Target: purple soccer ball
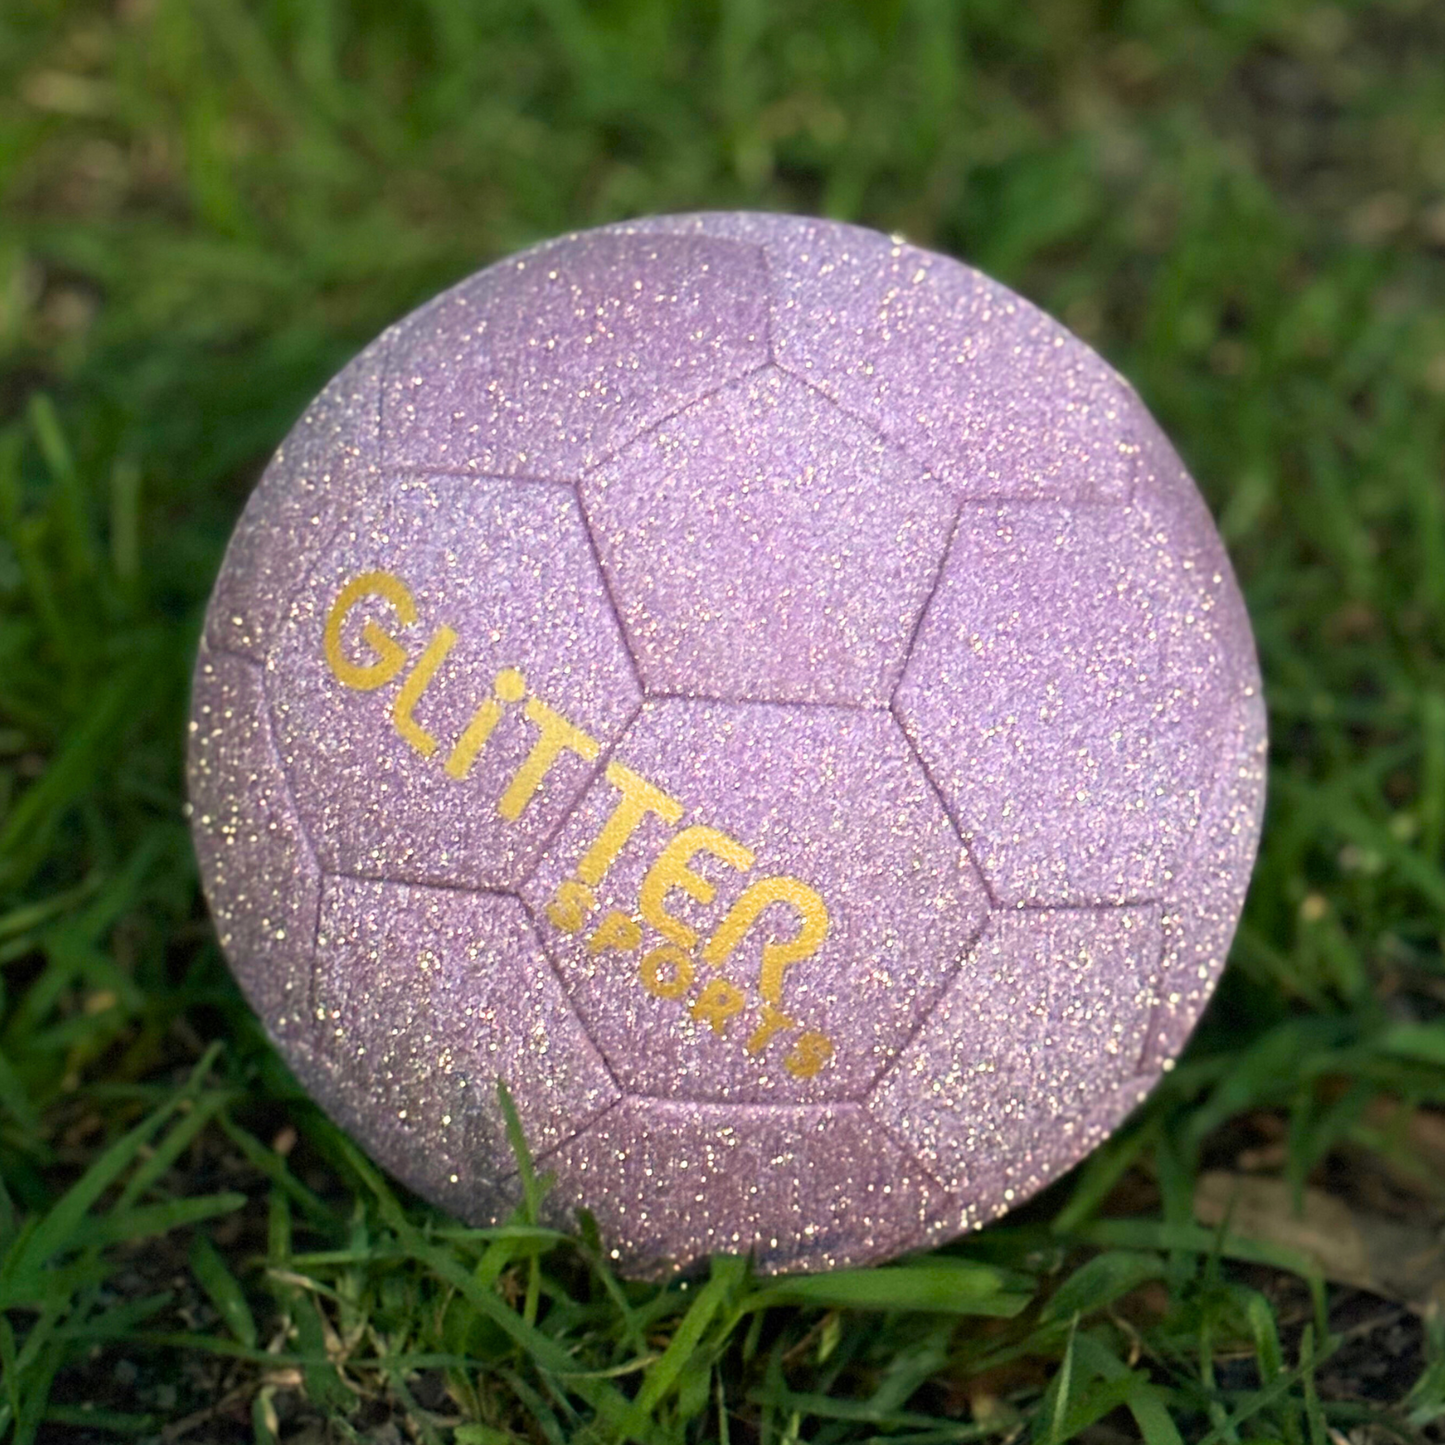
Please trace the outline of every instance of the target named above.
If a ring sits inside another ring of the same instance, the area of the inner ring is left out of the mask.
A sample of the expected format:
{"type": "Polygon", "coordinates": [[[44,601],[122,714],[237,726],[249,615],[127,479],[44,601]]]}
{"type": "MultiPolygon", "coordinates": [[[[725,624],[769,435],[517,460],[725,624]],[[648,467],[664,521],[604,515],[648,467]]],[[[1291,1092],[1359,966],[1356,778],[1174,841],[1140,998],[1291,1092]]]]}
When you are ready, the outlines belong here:
{"type": "Polygon", "coordinates": [[[315,1098],[403,1182],[472,1223],[499,1220],[519,1193],[495,1084],[506,1080],[560,1221],[589,1207],[621,1269],[651,1275],[715,1252],[751,1252],[764,1271],[863,1263],[954,1236],[1004,1213],[1074,1164],[1138,1104],[1182,1047],[1221,971],[1254,859],[1263,796],[1264,718],[1250,627],[1217,532],[1179,460],[1132,390],[1092,351],[1020,297],[955,261],[851,225],[773,215],[707,214],[642,220],[550,241],[464,281],[388,330],[329,385],[283,443],[238,524],[210,605],[195,681],[190,747],[192,820],[206,893],[231,965],[278,1047],[315,1098]]]}

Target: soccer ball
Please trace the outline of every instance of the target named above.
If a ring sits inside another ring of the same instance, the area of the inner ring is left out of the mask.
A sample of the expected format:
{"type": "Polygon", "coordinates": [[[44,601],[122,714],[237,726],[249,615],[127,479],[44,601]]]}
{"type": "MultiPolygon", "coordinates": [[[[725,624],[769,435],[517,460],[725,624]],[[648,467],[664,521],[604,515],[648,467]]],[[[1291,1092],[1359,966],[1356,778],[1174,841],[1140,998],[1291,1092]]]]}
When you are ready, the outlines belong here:
{"type": "Polygon", "coordinates": [[[714,1252],[751,1252],[764,1271],[862,1263],[949,1237],[1004,1213],[1077,1161],[1136,1105],[1181,1048],[1221,969],[1252,865],[1262,804],[1264,724],[1251,631],[1226,558],[1200,497],[1136,395],[1091,351],[1027,302],[959,263],[853,226],[776,215],[707,214],[644,220],[553,240],[464,281],[388,330],[330,384],[285,441],[239,522],[212,599],[196,674],[190,748],[192,820],[207,896],[231,965],[278,1047],[316,1099],[402,1181],[470,1222],[495,1222],[518,1196],[496,1081],[507,1083],[559,1220],[587,1206],[624,1271],[655,1274],[714,1252]]]}

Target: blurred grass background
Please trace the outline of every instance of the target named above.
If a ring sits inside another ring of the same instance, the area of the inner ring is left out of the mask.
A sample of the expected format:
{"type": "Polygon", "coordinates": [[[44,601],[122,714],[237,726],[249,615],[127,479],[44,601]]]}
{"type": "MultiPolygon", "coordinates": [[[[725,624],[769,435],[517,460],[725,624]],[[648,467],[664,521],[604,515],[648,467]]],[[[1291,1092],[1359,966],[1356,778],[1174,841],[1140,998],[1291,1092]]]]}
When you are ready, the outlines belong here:
{"type": "Polygon", "coordinates": [[[706,0],[15,0],[0,10],[0,1301],[0,1439],[65,1440],[675,1441],[1265,1441],[1335,1445],[1438,1438],[1445,1402],[1445,1261],[1445,417],[1445,8],[1435,0],[1047,0],[1027,6],[995,0],[706,0]],[[229,980],[200,901],[181,808],[180,758],[188,677],[201,611],[229,529],[263,462],[312,393],[381,327],[444,285],[528,241],[633,214],[702,206],[812,211],[896,231],[977,264],[1062,317],[1132,378],[1192,464],[1233,554],[1259,634],[1274,746],[1265,846],[1229,974],[1183,1065],[1109,1147],[1006,1224],[906,1265],[779,1290],[720,1260],[709,1279],[641,1289],[612,1280],[587,1229],[561,1240],[522,1216],[503,1231],[464,1231],[395,1193],[296,1093],[229,980]]]}

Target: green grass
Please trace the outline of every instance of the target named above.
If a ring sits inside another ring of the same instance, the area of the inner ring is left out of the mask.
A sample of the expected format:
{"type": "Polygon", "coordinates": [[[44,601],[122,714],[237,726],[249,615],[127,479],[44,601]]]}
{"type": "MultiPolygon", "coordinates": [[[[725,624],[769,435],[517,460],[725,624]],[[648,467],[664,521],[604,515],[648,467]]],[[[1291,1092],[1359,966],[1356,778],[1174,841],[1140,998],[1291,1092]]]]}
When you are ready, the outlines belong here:
{"type": "Polygon", "coordinates": [[[793,3],[540,0],[26,0],[0,12],[0,1261],[0,1438],[437,1441],[1013,1442],[1367,1442],[1435,1438],[1445,1415],[1445,1323],[1361,1326],[1361,1300],[1282,1248],[1193,1222],[1196,1175],[1241,1159],[1373,1213],[1436,1228],[1445,1216],[1445,1177],[1418,1130],[1445,1098],[1445,28],[1434,0],[1318,5],[1282,0],[793,3]],[[865,221],[970,259],[1061,315],[1135,381],[1194,467],[1233,553],[1259,635],[1274,745],[1265,845],[1229,975],[1183,1063],[1127,1127],[1072,1176],[997,1228],[891,1268],[777,1284],[720,1259],[705,1278],[642,1288],[613,1279],[586,1219],[572,1238],[536,1226],[537,1190],[505,1229],[466,1231],[401,1195],[298,1094],[229,981],[199,898],[181,805],[180,745],[193,642],[226,534],[261,464],[307,399],[360,343],[441,285],[534,238],[635,213],[700,206],[809,210],[865,221]]]}

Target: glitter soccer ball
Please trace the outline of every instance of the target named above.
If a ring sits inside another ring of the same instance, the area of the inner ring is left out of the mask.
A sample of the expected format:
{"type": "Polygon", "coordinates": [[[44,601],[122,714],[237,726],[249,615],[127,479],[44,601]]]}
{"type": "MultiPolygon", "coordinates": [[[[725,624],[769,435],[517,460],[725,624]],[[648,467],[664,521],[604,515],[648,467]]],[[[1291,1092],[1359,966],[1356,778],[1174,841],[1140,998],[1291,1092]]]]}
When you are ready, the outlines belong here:
{"type": "Polygon", "coordinates": [[[1221,970],[1253,862],[1262,803],[1264,727],[1252,634],[1223,549],[1193,484],[1135,394],[1090,350],[1021,298],[957,262],[853,226],[773,215],[709,214],[644,220],[562,238],[481,271],[389,329],[330,384],[284,442],[239,523],[211,602],[195,682],[190,748],[192,819],[207,894],[230,964],[283,1054],[318,1101],[403,1182],[470,1222],[503,1218],[519,1192],[496,1085],[507,1083],[560,1222],[587,1206],[623,1270],[653,1274],[715,1252],[751,1252],[764,1271],[861,1263],[949,1237],[1000,1215],[1073,1165],[1138,1103],[1181,1048],[1221,970]]]}

